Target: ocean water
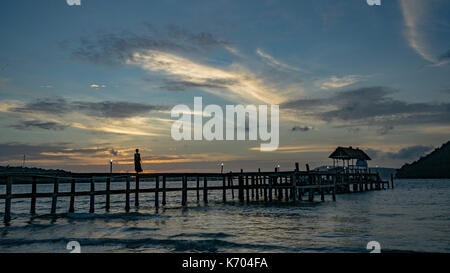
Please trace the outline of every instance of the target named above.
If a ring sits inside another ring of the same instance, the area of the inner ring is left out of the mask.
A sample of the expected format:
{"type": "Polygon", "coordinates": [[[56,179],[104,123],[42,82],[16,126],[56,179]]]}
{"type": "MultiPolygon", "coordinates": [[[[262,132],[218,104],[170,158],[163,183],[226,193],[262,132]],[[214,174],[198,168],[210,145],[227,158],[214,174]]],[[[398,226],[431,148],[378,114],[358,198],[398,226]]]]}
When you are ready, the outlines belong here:
{"type": "MultiPolygon", "coordinates": [[[[196,202],[196,192],[189,192],[187,208],[181,208],[180,193],[167,193],[168,205],[154,210],[154,194],[140,194],[140,208],[134,208],[128,213],[124,213],[124,196],[111,195],[111,209],[109,213],[104,212],[104,198],[96,196],[96,214],[89,214],[89,197],[76,198],[76,213],[68,214],[68,199],[63,197],[58,200],[58,213],[56,217],[48,215],[50,208],[50,199],[38,199],[36,216],[29,216],[29,200],[12,200],[12,222],[8,225],[0,223],[0,252],[69,252],[66,248],[68,241],[78,241],[82,252],[291,252],[370,252],[366,248],[368,241],[377,241],[381,246],[381,252],[450,252],[450,180],[396,180],[395,189],[348,194],[338,194],[336,202],[331,201],[331,196],[326,196],[325,202],[320,202],[320,196],[313,202],[302,201],[295,204],[283,202],[265,203],[261,201],[241,204],[228,193],[228,203],[221,203],[222,191],[209,191],[209,203],[196,202]]],[[[38,186],[38,192],[51,191],[51,185],[38,186]]],[[[0,216],[3,220],[4,202],[0,202],[0,216]]],[[[30,190],[16,185],[14,192],[30,190]]],[[[131,195],[131,206],[135,199],[131,195]]],[[[64,185],[61,190],[69,190],[64,185]]],[[[118,189],[124,185],[115,185],[118,189]]],[[[0,190],[4,194],[4,185],[0,190]]]]}

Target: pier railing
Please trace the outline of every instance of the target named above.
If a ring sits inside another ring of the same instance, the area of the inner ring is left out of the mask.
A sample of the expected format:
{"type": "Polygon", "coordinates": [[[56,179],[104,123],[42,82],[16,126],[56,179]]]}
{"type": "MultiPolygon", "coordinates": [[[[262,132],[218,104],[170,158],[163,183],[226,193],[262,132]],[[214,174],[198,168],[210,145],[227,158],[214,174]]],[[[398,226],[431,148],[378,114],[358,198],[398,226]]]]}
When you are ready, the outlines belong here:
{"type": "Polygon", "coordinates": [[[321,201],[325,201],[325,195],[332,195],[332,201],[336,201],[336,194],[377,190],[393,187],[393,180],[391,176],[391,185],[386,181],[382,181],[378,173],[341,173],[322,171],[299,171],[297,163],[294,171],[254,172],[245,172],[213,173],[148,173],[140,174],[108,173],[74,173],[56,176],[39,174],[9,173],[0,175],[0,189],[2,185],[5,193],[0,192],[0,200],[4,200],[4,221],[8,223],[11,219],[11,199],[30,199],[30,214],[36,214],[36,202],[38,198],[51,198],[50,214],[56,214],[58,198],[69,198],[69,205],[68,212],[75,213],[76,197],[89,196],[89,213],[95,213],[95,196],[105,196],[105,210],[109,212],[111,195],[125,195],[124,209],[128,212],[130,208],[131,197],[134,197],[134,206],[139,207],[139,196],[145,194],[154,194],[154,204],[155,208],[166,205],[167,199],[166,192],[179,192],[181,196],[181,205],[186,206],[188,202],[188,191],[195,191],[197,201],[208,202],[208,191],[222,191],[222,201],[227,203],[227,197],[231,194],[231,199],[235,199],[235,191],[240,202],[261,201],[267,202],[278,201],[294,202],[301,201],[307,196],[307,201],[313,201],[316,194],[320,195],[321,201]],[[24,193],[13,193],[13,187],[17,185],[31,185],[31,191],[24,193]],[[48,185],[53,186],[53,191],[37,192],[37,185],[48,185]],[[89,190],[77,191],[76,189],[78,184],[89,184],[89,190]],[[70,191],[59,191],[59,185],[70,184],[70,191]],[[120,189],[112,189],[111,185],[119,182],[126,185],[120,189]],[[152,182],[153,187],[140,188],[140,185],[152,182]],[[98,184],[103,184],[104,189],[98,190],[98,184]],[[208,181],[215,181],[214,185],[208,185],[208,181]],[[174,185],[168,187],[169,183],[174,185]],[[131,187],[133,181],[134,188],[131,187]]]}

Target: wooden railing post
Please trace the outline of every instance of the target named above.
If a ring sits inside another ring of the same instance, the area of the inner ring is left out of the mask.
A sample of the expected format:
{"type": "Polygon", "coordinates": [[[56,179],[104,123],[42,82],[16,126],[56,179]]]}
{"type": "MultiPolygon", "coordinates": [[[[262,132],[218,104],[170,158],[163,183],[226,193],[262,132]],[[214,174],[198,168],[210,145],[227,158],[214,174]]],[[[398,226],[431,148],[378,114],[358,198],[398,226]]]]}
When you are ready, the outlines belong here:
{"type": "Polygon", "coordinates": [[[336,181],[337,183],[336,179],[337,180],[336,176],[333,176],[333,186],[334,184],[332,191],[332,200],[335,201],[336,201],[336,181]]]}
{"type": "Polygon", "coordinates": [[[255,197],[255,191],[254,193],[255,185],[255,176],[252,175],[251,178],[251,198],[254,199],[255,197]]]}
{"type": "Polygon", "coordinates": [[[249,186],[249,178],[246,174],[245,179],[245,183],[246,197],[246,201],[248,202],[250,201],[249,186]]]}
{"type": "Polygon", "coordinates": [[[185,176],[183,176],[182,181],[182,206],[186,206],[187,202],[187,177],[185,176]]]}
{"type": "Polygon", "coordinates": [[[54,188],[52,196],[51,210],[51,214],[53,215],[56,214],[57,198],[58,193],[59,189],[59,185],[58,178],[55,178],[54,181],[54,188]]]}
{"type": "Polygon", "coordinates": [[[155,181],[155,201],[154,199],[155,204],[155,208],[158,208],[159,206],[159,176],[156,176],[155,181]]]}
{"type": "Polygon", "coordinates": [[[4,221],[6,223],[8,223],[11,219],[11,207],[12,189],[13,179],[12,175],[7,177],[6,188],[5,206],[4,221]]]}
{"type": "Polygon", "coordinates": [[[95,209],[95,183],[93,178],[91,178],[90,181],[90,208],[89,213],[94,213],[95,209]]]}
{"type": "Polygon", "coordinates": [[[200,198],[200,178],[198,175],[196,178],[196,190],[197,202],[199,202],[200,198]]]}
{"type": "Polygon", "coordinates": [[[128,212],[129,212],[130,208],[130,178],[128,175],[126,178],[126,188],[125,193],[126,197],[125,204],[125,211],[128,212]]]}
{"type": "MultiPolygon", "coordinates": [[[[296,178],[295,180],[296,175],[292,175],[291,177],[292,191],[292,199],[294,203],[297,201],[297,193],[296,178]]],[[[297,162],[296,165],[298,164],[297,162]]]]}
{"type": "Polygon", "coordinates": [[[269,187],[268,191],[269,191],[268,195],[269,193],[269,201],[272,202],[273,198],[273,177],[270,177],[269,175],[268,179],[269,187]]]}
{"type": "Polygon", "coordinates": [[[32,186],[31,201],[30,210],[30,214],[35,214],[36,212],[36,196],[37,190],[36,179],[37,179],[34,175],[32,178],[32,186]]]}
{"type": "Polygon", "coordinates": [[[208,187],[207,178],[205,175],[204,179],[203,188],[203,201],[206,203],[208,203],[208,187]]]}
{"type": "Polygon", "coordinates": [[[166,176],[163,176],[163,195],[162,204],[163,206],[166,205],[166,176]]]}
{"type": "Polygon", "coordinates": [[[244,201],[244,184],[243,169],[241,169],[241,174],[240,172],[238,183],[239,187],[238,194],[239,201],[244,201]]]}
{"type": "Polygon", "coordinates": [[[108,177],[106,180],[106,195],[105,200],[106,198],[105,206],[105,210],[108,211],[109,211],[110,207],[110,189],[111,181],[111,177],[108,177]]]}
{"type": "Polygon", "coordinates": [[[75,181],[74,177],[71,181],[71,189],[70,194],[69,209],[69,213],[74,213],[75,209],[74,207],[75,197],[75,189],[76,183],[75,185],[75,181]]]}
{"type": "Polygon", "coordinates": [[[140,180],[139,175],[140,174],[136,173],[135,191],[135,207],[138,207],[139,205],[139,196],[140,184],[140,180]]]}
{"type": "Polygon", "coordinates": [[[223,175],[222,177],[223,181],[222,184],[223,182],[222,191],[222,196],[223,202],[226,202],[226,179],[227,179],[226,175],[223,175]]]}

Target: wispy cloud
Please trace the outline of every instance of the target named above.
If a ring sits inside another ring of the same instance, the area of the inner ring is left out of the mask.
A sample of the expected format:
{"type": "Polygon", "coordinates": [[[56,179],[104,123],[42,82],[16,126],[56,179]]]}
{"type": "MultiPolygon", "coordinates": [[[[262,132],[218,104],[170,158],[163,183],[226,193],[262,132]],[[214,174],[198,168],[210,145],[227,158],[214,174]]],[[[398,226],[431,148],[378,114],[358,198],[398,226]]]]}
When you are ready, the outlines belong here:
{"type": "Polygon", "coordinates": [[[449,52],[439,55],[435,54],[429,42],[426,37],[432,17],[430,15],[430,9],[437,8],[433,6],[440,3],[440,1],[403,0],[400,0],[400,5],[404,19],[405,29],[405,35],[408,40],[410,46],[424,59],[432,63],[431,66],[441,66],[450,63],[449,52]]]}
{"type": "Polygon", "coordinates": [[[362,77],[357,75],[349,75],[347,76],[341,77],[333,76],[329,78],[323,79],[322,79],[318,81],[321,89],[326,90],[330,89],[331,88],[340,88],[348,86],[358,82],[362,79],[362,77]]]}
{"type": "Polygon", "coordinates": [[[263,79],[259,78],[249,71],[238,65],[232,65],[226,69],[218,68],[211,66],[194,62],[186,58],[171,54],[153,50],[148,50],[141,53],[136,53],[125,62],[129,65],[133,65],[138,66],[147,71],[153,73],[161,72],[166,74],[185,86],[187,85],[201,87],[206,91],[216,95],[220,97],[224,97],[233,101],[246,101],[252,103],[261,102],[275,104],[282,102],[285,99],[264,83],[263,79]],[[216,86],[210,86],[212,82],[216,86]],[[219,83],[219,89],[216,88],[219,83]]]}
{"type": "Polygon", "coordinates": [[[11,102],[4,102],[0,104],[0,112],[6,113],[12,118],[19,122],[11,126],[17,129],[29,129],[36,128],[52,130],[58,129],[62,130],[70,127],[92,131],[119,134],[146,136],[160,136],[162,131],[167,131],[170,126],[167,126],[168,121],[159,118],[155,119],[149,114],[162,114],[168,111],[167,107],[142,104],[130,102],[109,102],[111,101],[94,102],[68,101],[62,98],[57,99],[39,100],[23,104],[11,102]]]}
{"type": "Polygon", "coordinates": [[[297,71],[301,71],[303,72],[306,71],[298,67],[292,66],[278,60],[272,56],[265,52],[261,49],[257,49],[256,52],[264,61],[264,62],[273,67],[280,69],[290,70],[297,71]]]}
{"type": "Polygon", "coordinates": [[[91,89],[92,88],[96,88],[96,89],[100,88],[104,88],[107,86],[103,84],[90,84],[91,89]]]}

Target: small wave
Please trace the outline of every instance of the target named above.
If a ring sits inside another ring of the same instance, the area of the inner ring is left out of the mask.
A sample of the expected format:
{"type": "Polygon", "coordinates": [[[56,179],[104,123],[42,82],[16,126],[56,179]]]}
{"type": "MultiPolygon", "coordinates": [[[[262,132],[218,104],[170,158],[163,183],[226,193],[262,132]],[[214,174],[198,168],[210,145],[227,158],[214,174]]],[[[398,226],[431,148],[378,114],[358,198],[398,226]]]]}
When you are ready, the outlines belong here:
{"type": "Polygon", "coordinates": [[[168,238],[186,237],[194,237],[211,238],[219,238],[234,237],[235,235],[223,233],[224,232],[221,232],[217,233],[183,233],[171,236],[168,238]]]}
{"type": "Polygon", "coordinates": [[[122,246],[129,249],[147,248],[157,246],[166,248],[174,252],[217,252],[221,249],[241,249],[266,250],[271,250],[292,251],[290,248],[278,246],[237,243],[217,239],[205,240],[184,240],[162,239],[145,238],[141,239],[100,238],[58,238],[56,239],[0,239],[0,245],[7,248],[28,245],[59,244],[64,245],[71,241],[78,241],[82,248],[88,246],[122,246]]]}

